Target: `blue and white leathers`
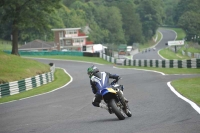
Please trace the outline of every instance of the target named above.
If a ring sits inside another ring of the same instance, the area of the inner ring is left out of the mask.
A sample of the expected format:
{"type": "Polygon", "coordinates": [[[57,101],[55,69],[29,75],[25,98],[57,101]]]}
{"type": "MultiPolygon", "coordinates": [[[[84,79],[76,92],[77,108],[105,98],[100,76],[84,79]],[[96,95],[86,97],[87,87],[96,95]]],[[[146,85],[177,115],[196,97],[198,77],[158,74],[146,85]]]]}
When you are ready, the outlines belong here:
{"type": "Polygon", "coordinates": [[[95,86],[96,90],[96,94],[101,94],[101,91],[106,88],[110,86],[109,79],[110,78],[114,79],[118,79],[119,76],[117,75],[113,75],[109,73],[105,72],[99,72],[95,74],[90,78],[90,79],[94,86],[95,86]]]}

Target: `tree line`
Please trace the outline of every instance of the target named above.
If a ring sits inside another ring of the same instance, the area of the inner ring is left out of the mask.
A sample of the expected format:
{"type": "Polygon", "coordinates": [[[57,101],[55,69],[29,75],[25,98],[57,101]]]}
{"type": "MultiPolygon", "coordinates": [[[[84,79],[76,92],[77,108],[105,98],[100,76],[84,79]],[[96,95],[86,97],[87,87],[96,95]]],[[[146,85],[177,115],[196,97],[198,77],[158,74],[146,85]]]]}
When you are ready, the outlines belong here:
{"type": "Polygon", "coordinates": [[[128,0],[39,0],[41,1],[33,0],[0,0],[0,38],[10,40],[12,37],[12,42],[13,46],[12,50],[12,54],[18,54],[18,48],[17,50],[18,41],[22,43],[31,41],[35,39],[39,39],[47,41],[53,41],[53,33],[50,29],[57,28],[69,28],[90,26],[90,30],[89,39],[95,43],[110,44],[126,44],[131,45],[134,43],[138,43],[142,44],[152,38],[155,34],[158,27],[164,24],[181,26],[190,33],[198,32],[199,21],[193,19],[200,19],[198,9],[199,0],[128,0]],[[192,23],[188,22],[189,17],[196,28],[187,26],[192,23]],[[187,4],[192,1],[193,1],[193,4],[187,4]],[[173,7],[169,6],[173,4],[173,7]]]}
{"type": "Polygon", "coordinates": [[[187,36],[186,37],[185,39],[189,41],[196,39],[196,41],[200,41],[198,40],[198,36],[200,38],[200,1],[198,0],[163,0],[165,5],[165,10],[166,18],[164,24],[168,25],[173,26],[181,27],[185,31],[187,36]]]}

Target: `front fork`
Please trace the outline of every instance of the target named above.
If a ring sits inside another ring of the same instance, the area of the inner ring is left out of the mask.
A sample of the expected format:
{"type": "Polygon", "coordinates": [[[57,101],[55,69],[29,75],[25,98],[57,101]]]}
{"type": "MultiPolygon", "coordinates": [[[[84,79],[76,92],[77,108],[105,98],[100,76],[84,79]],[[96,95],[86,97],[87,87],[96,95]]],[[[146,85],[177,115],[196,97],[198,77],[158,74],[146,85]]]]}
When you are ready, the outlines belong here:
{"type": "Polygon", "coordinates": [[[120,101],[123,106],[123,108],[126,112],[127,106],[127,105],[123,95],[123,92],[119,89],[117,92],[118,97],[119,99],[119,103],[120,101]]]}

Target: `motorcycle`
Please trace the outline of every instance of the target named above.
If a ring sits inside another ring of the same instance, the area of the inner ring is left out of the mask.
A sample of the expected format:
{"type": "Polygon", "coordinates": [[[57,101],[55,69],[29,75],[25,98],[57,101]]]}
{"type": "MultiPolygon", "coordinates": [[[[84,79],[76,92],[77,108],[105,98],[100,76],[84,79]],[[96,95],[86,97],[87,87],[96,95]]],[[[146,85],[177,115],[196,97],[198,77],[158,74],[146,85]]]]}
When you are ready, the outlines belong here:
{"type": "Polygon", "coordinates": [[[114,81],[111,83],[111,87],[103,89],[101,92],[101,93],[103,97],[104,102],[108,105],[108,110],[110,114],[115,113],[115,114],[118,118],[120,120],[124,120],[126,116],[126,115],[131,118],[132,114],[128,105],[128,101],[124,98],[123,93],[123,85],[119,85],[118,82],[114,81]]]}

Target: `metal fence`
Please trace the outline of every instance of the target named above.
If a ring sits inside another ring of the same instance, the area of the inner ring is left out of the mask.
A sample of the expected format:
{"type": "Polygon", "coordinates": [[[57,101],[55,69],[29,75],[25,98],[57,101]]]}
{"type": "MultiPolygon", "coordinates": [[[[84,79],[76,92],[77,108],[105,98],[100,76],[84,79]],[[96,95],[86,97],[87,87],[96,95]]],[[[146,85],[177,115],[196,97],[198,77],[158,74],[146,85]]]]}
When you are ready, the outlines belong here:
{"type": "Polygon", "coordinates": [[[118,59],[108,56],[104,54],[100,54],[100,58],[104,58],[103,59],[108,61],[119,65],[130,66],[148,67],[152,67],[165,68],[200,68],[200,59],[181,60],[164,60],[148,59],[147,60],[141,59],[142,60],[137,59],[133,60],[127,59],[118,59]]]}

